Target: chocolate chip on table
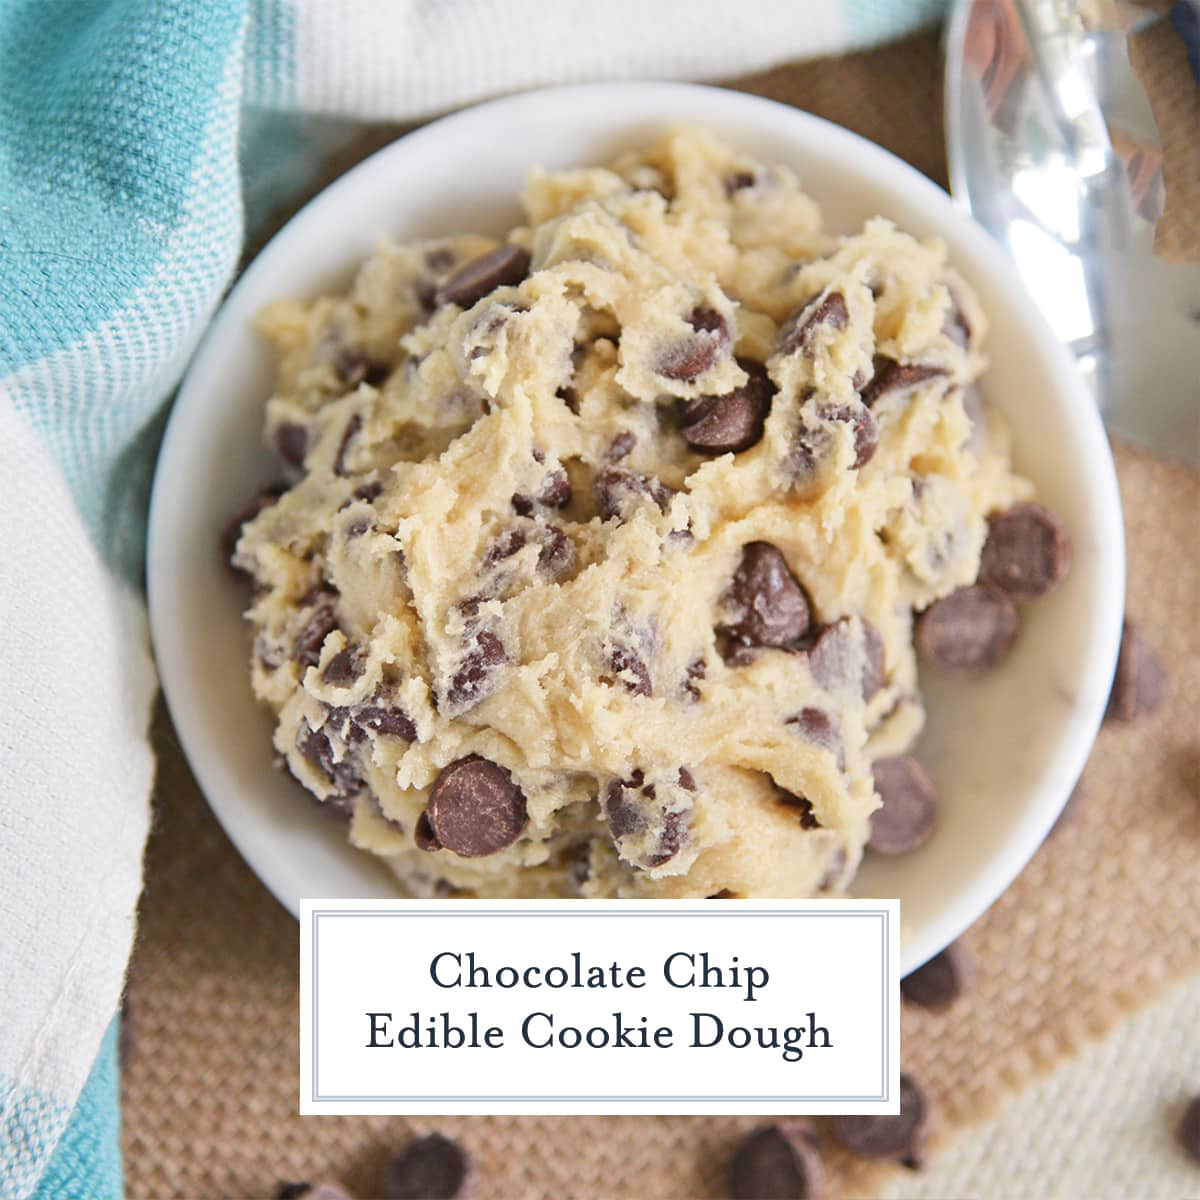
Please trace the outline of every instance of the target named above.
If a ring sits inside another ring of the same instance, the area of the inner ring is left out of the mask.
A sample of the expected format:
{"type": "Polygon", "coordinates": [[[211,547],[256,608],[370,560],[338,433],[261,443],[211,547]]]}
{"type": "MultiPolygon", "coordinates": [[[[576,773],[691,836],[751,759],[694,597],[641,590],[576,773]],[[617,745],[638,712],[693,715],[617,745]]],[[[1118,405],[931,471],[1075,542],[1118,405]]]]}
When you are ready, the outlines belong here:
{"type": "Polygon", "coordinates": [[[1107,708],[1105,719],[1120,722],[1129,722],[1152,711],[1163,701],[1167,691],[1167,674],[1160,658],[1135,625],[1126,618],[1123,627],[1118,661],[1107,708]]]}
{"type": "Polygon", "coordinates": [[[741,561],[734,575],[728,596],[736,618],[722,627],[726,633],[744,645],[782,647],[793,643],[807,631],[811,620],[810,606],[804,589],[789,569],[782,553],[772,544],[760,541],[747,544],[743,549],[741,561]]]}
{"type": "Polygon", "coordinates": [[[1071,562],[1071,545],[1068,533],[1060,520],[1040,504],[1022,503],[988,517],[988,535],[982,552],[978,581],[1018,601],[1029,600],[1046,594],[1065,578],[1071,562]]]}
{"type": "Polygon", "coordinates": [[[1011,599],[989,588],[976,584],[961,588],[934,602],[917,618],[915,640],[918,650],[931,663],[948,671],[975,672],[994,666],[1006,656],[1014,643],[1018,630],[1018,616],[1011,599]]]}
{"type": "Polygon", "coordinates": [[[223,529],[220,540],[223,559],[233,573],[240,578],[249,578],[249,573],[236,566],[233,561],[238,541],[246,524],[267,508],[275,504],[283,494],[285,489],[282,485],[267,485],[252,500],[232,516],[223,529]]]}
{"type": "Polygon", "coordinates": [[[472,754],[451,763],[443,769],[431,790],[426,811],[433,834],[441,846],[465,858],[484,857],[501,851],[518,839],[527,821],[525,796],[506,769],[483,757],[472,754]]]}
{"type": "Polygon", "coordinates": [[[737,362],[748,375],[747,382],[725,394],[702,396],[684,403],[681,412],[682,433],[689,446],[703,453],[718,454],[744,451],[760,441],[775,389],[763,365],[753,360],[738,357],[737,362]]]}
{"type": "Polygon", "coordinates": [[[901,993],[904,999],[919,1007],[929,1009],[944,1009],[960,997],[969,985],[971,974],[971,960],[960,943],[953,943],[901,981],[901,993]]]}
{"type": "Polygon", "coordinates": [[[470,1160],[459,1144],[453,1140],[437,1133],[414,1139],[389,1164],[384,1174],[382,1200],[452,1200],[463,1195],[470,1168],[470,1160]]]}
{"type": "Polygon", "coordinates": [[[274,431],[274,445],[279,456],[288,464],[297,468],[302,467],[307,453],[309,436],[307,428],[294,422],[282,422],[274,431]]]}
{"type": "Polygon", "coordinates": [[[930,379],[946,375],[946,369],[935,364],[901,363],[889,357],[876,355],[874,361],[874,375],[862,390],[861,398],[868,407],[872,406],[884,395],[893,392],[906,390],[930,379]]]}
{"type": "Polygon", "coordinates": [[[825,326],[834,331],[844,330],[849,321],[849,313],[843,294],[836,290],[827,293],[808,303],[787,322],[781,331],[779,341],[779,353],[790,354],[807,347],[818,327],[825,326]]]}
{"type": "Polygon", "coordinates": [[[934,785],[920,764],[912,756],[905,755],[879,759],[871,766],[874,784],[883,805],[871,814],[868,847],[877,853],[888,856],[900,855],[913,851],[926,842],[933,832],[936,822],[938,799],[934,785]]]}
{"type": "Polygon", "coordinates": [[[1186,1154],[1196,1163],[1200,1165],[1200,1093],[1191,1099],[1184,1111],[1178,1131],[1179,1142],[1186,1154]]]}
{"type": "Polygon", "coordinates": [[[773,1123],[753,1131],[742,1140],[735,1151],[730,1166],[730,1195],[733,1200],[818,1200],[821,1187],[821,1169],[819,1155],[809,1139],[773,1123]]]}
{"type": "Polygon", "coordinates": [[[651,499],[662,513],[666,512],[676,491],[663,484],[659,479],[625,468],[612,466],[605,468],[597,474],[593,483],[593,492],[602,521],[617,518],[623,521],[628,519],[635,507],[645,499],[651,499]]]}
{"type": "Polygon", "coordinates": [[[731,343],[730,331],[725,317],[710,306],[701,304],[693,309],[686,319],[696,335],[669,347],[659,358],[655,366],[656,373],[665,378],[677,381],[690,382],[711,368],[728,349],[731,343]]]}
{"type": "Polygon", "coordinates": [[[861,656],[860,690],[863,701],[868,703],[881,689],[886,679],[885,647],[882,636],[873,624],[864,618],[855,619],[844,617],[822,627],[807,650],[808,664],[815,680],[825,690],[836,690],[851,681],[857,650],[861,656]],[[856,636],[856,625],[862,631],[856,636]]]}
{"type": "Polygon", "coordinates": [[[900,1113],[896,1115],[843,1115],[832,1118],[831,1127],[834,1138],[854,1156],[872,1159],[898,1159],[911,1166],[919,1165],[923,1137],[928,1117],[928,1105],[923,1091],[912,1076],[902,1072],[900,1076],[900,1113]]]}
{"type": "Polygon", "coordinates": [[[280,1181],[273,1200],[353,1200],[351,1194],[338,1184],[326,1181],[315,1183],[301,1182],[297,1183],[280,1181]]]}
{"type": "Polygon", "coordinates": [[[518,284],[527,276],[531,262],[529,252],[518,245],[507,243],[492,251],[469,261],[457,270],[436,292],[435,301],[437,305],[454,304],[464,309],[469,308],[498,287],[518,284]]]}

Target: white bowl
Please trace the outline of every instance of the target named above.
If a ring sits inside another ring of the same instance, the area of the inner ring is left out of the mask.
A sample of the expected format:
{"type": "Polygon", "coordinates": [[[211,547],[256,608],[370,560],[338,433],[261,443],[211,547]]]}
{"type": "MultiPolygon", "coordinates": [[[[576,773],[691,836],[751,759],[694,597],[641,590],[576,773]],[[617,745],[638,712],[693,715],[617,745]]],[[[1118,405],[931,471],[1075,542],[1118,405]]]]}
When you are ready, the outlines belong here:
{"type": "Polygon", "coordinates": [[[151,620],[162,682],[178,734],[199,784],[231,839],[271,891],[294,913],[300,897],[394,896],[394,882],[379,862],[347,845],[343,828],[331,822],[272,766],[271,722],[252,697],[248,682],[248,638],[240,614],[246,598],[220,565],[217,536],[229,517],[274,471],[259,434],[272,376],[269,355],[250,325],[257,310],[274,297],[310,296],[345,283],[383,234],[406,238],[472,230],[502,232],[518,218],[516,199],[527,168],[597,164],[679,122],[697,122],[753,154],[793,166],[834,230],[848,233],[879,212],[913,233],[944,237],[956,265],[976,288],[992,322],[987,393],[1012,424],[1017,465],[1071,530],[1075,554],[1071,576],[1058,592],[1027,609],[1016,649],[1002,667],[978,681],[924,679],[930,719],[920,753],[942,793],[941,825],[927,846],[905,858],[867,863],[854,884],[857,894],[898,896],[902,903],[904,972],[919,966],[973,923],[1021,870],[1050,828],[1082,770],[1103,713],[1118,649],[1124,590],[1123,535],[1116,477],[1102,422],[1073,368],[997,247],[937,187],[891,154],[832,124],[774,102],[720,89],[671,83],[613,83],[542,90],[488,103],[433,123],[383,149],[322,192],[274,238],[235,286],[206,336],[175,403],[158,464],[150,519],[148,577],[151,620]]]}

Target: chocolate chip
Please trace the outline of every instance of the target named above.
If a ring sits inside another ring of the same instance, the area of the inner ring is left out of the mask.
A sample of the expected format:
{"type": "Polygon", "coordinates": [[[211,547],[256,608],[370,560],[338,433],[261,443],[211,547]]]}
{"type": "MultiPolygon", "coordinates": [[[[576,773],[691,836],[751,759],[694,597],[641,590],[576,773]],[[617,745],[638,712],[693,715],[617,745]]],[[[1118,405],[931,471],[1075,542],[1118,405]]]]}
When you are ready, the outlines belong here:
{"type": "Polygon", "coordinates": [[[306,427],[293,422],[282,422],[274,431],[274,440],[276,451],[283,460],[294,467],[302,467],[308,447],[308,431],[306,427]]]}
{"type": "Polygon", "coordinates": [[[874,785],[883,805],[871,814],[868,845],[871,850],[886,856],[902,855],[916,849],[927,841],[935,828],[938,802],[936,789],[926,772],[913,757],[905,755],[879,759],[871,766],[874,785]]]}
{"type": "Polygon", "coordinates": [[[383,484],[378,481],[369,481],[356,488],[352,495],[355,500],[370,502],[376,499],[383,492],[383,484]]]}
{"type": "Polygon", "coordinates": [[[756,181],[755,175],[749,171],[736,171],[726,175],[723,182],[727,195],[731,195],[737,191],[753,187],[756,181]]]}
{"type": "Polygon", "coordinates": [[[337,619],[332,604],[324,601],[318,604],[297,636],[294,648],[294,657],[301,668],[318,665],[321,649],[328,634],[338,627],[337,619]]]}
{"type": "Polygon", "coordinates": [[[664,514],[667,510],[676,491],[663,484],[660,480],[626,468],[607,467],[595,476],[593,491],[602,520],[617,518],[624,522],[644,499],[651,499],[664,514]]]}
{"type": "Polygon", "coordinates": [[[352,1200],[351,1195],[338,1184],[326,1181],[315,1183],[302,1182],[296,1183],[281,1181],[275,1194],[275,1200],[352,1200]]]}
{"type": "Polygon", "coordinates": [[[869,409],[862,403],[851,404],[825,407],[820,410],[821,417],[827,421],[848,423],[852,428],[854,439],[855,456],[849,466],[853,469],[860,469],[874,456],[878,446],[879,435],[878,424],[869,409]]]}
{"type": "Polygon", "coordinates": [[[579,410],[579,398],[577,390],[573,386],[565,385],[556,389],[556,395],[572,412],[577,414],[579,410]]]}
{"type": "Polygon", "coordinates": [[[805,707],[797,714],[788,718],[785,723],[793,728],[803,737],[814,744],[827,749],[840,752],[841,744],[841,736],[840,725],[835,717],[823,710],[815,707],[805,707]]]}
{"type": "Polygon", "coordinates": [[[351,445],[361,430],[363,423],[362,413],[354,413],[347,421],[334,458],[333,467],[334,475],[343,476],[347,475],[345,459],[351,445]]]}
{"type": "Polygon", "coordinates": [[[986,587],[977,584],[959,589],[934,603],[917,618],[915,641],[920,653],[933,664],[950,671],[973,672],[994,666],[1006,656],[1014,642],[1019,628],[1016,608],[1008,598],[986,587]]]}
{"type": "Polygon", "coordinates": [[[807,631],[810,621],[810,606],[804,589],[792,573],[778,548],[766,542],[752,542],[743,548],[741,561],[734,575],[728,598],[735,613],[734,621],[724,626],[725,631],[745,645],[782,647],[794,642],[807,631]]]}
{"type": "Polygon", "coordinates": [[[953,943],[901,981],[901,992],[904,999],[919,1007],[930,1009],[944,1009],[960,997],[969,985],[971,973],[971,961],[959,943],[953,943]]]}
{"type": "Polygon", "coordinates": [[[537,563],[537,570],[551,579],[561,578],[573,569],[576,559],[575,543],[558,526],[547,524],[542,531],[543,540],[537,563]]]}
{"type": "Polygon", "coordinates": [[[327,683],[337,686],[345,686],[350,684],[362,674],[364,668],[362,651],[356,646],[348,646],[331,658],[321,673],[322,679],[327,683]]]}
{"type": "Polygon", "coordinates": [[[1152,711],[1163,701],[1167,691],[1167,674],[1160,658],[1137,628],[1128,620],[1124,621],[1119,656],[1105,719],[1121,722],[1128,722],[1152,711]]]}
{"type": "Polygon", "coordinates": [[[529,252],[515,244],[507,243],[464,264],[438,290],[435,297],[436,305],[455,304],[464,309],[469,308],[498,287],[518,284],[527,276],[531,262],[529,252]]]}
{"type": "Polygon", "coordinates": [[[462,709],[476,703],[483,696],[488,678],[494,669],[507,661],[507,654],[503,644],[495,634],[484,629],[475,634],[473,643],[450,682],[446,697],[447,703],[454,708],[462,709]]]}
{"type": "Polygon", "coordinates": [[[686,321],[698,335],[669,347],[659,358],[655,367],[657,373],[667,379],[690,382],[709,370],[727,350],[731,342],[730,333],[726,320],[718,311],[707,305],[697,305],[688,316],[686,321]]]}
{"type": "Polygon", "coordinates": [[[260,490],[257,496],[232,516],[225,526],[220,537],[220,542],[223,558],[233,574],[241,578],[249,578],[249,573],[236,566],[233,561],[238,541],[246,524],[263,511],[276,503],[285,490],[282,485],[270,485],[260,490]]]}
{"type": "Polygon", "coordinates": [[[535,498],[538,503],[552,508],[561,509],[570,504],[572,497],[572,489],[566,471],[560,467],[552,470],[545,477],[535,498]]]}
{"type": "Polygon", "coordinates": [[[414,1140],[394,1158],[385,1171],[383,1189],[383,1200],[452,1200],[463,1195],[470,1169],[469,1158],[457,1142],[438,1134],[432,1134],[414,1140]]]}
{"type": "Polygon", "coordinates": [[[423,811],[418,819],[414,829],[414,842],[418,849],[428,852],[434,852],[443,848],[438,840],[431,823],[427,811],[423,811]]]}
{"type": "Polygon", "coordinates": [[[806,798],[777,787],[779,801],[784,805],[797,811],[800,827],[805,830],[820,828],[821,824],[816,816],[811,802],[806,798]]]}
{"type": "Polygon", "coordinates": [[[625,690],[633,695],[648,697],[652,696],[653,690],[649,667],[637,651],[627,645],[618,645],[611,649],[608,659],[609,668],[618,676],[625,690]]]}
{"type": "Polygon", "coordinates": [[[399,738],[410,743],[417,741],[417,732],[414,722],[403,710],[396,706],[374,703],[359,706],[350,711],[350,719],[359,729],[380,735],[399,738]]]}
{"type": "Polygon", "coordinates": [[[329,778],[337,795],[341,797],[349,797],[361,790],[365,783],[350,759],[344,757],[339,761],[335,761],[332,746],[326,734],[321,730],[313,730],[307,721],[302,721],[296,740],[296,747],[303,758],[329,778]]]}
{"type": "Polygon", "coordinates": [[[698,701],[701,697],[701,693],[696,681],[705,680],[707,671],[705,659],[701,658],[695,658],[686,666],[685,679],[682,689],[683,693],[692,701],[698,701]]]}
{"type": "Polygon", "coordinates": [[[776,390],[762,364],[749,359],[739,358],[737,362],[749,376],[747,382],[727,393],[717,396],[704,396],[685,402],[681,414],[682,433],[688,444],[702,453],[719,454],[744,451],[761,440],[772,397],[776,390]]]}
{"type": "Polygon", "coordinates": [[[470,858],[487,856],[501,851],[518,839],[527,822],[525,796],[506,769],[478,755],[473,754],[453,762],[443,769],[430,792],[427,811],[431,828],[439,844],[462,857],[470,858]]]}
{"type": "Polygon", "coordinates": [[[855,619],[843,617],[821,629],[807,651],[808,664],[816,682],[825,690],[837,690],[852,681],[856,659],[861,655],[860,689],[864,702],[869,702],[881,690],[886,678],[885,649],[882,637],[874,625],[864,618],[855,619]]]}
{"type": "Polygon", "coordinates": [[[432,271],[440,273],[447,271],[457,260],[457,252],[450,246],[440,245],[431,248],[425,252],[424,258],[426,266],[432,271]]]}
{"type": "MultiPolygon", "coordinates": [[[[647,826],[646,808],[626,793],[639,791],[645,800],[652,802],[657,797],[655,784],[644,784],[644,773],[638,768],[628,780],[613,780],[608,786],[604,806],[605,817],[614,841],[642,832],[647,826]]],[[[661,820],[655,845],[648,855],[633,865],[650,869],[664,865],[678,853],[684,842],[690,822],[690,814],[684,811],[666,811],[661,820]]],[[[681,769],[679,775],[680,786],[689,791],[695,791],[694,781],[685,769],[681,769]]]]}
{"type": "Polygon", "coordinates": [[[862,401],[871,407],[884,395],[893,392],[906,390],[930,379],[946,375],[945,368],[932,364],[908,363],[903,364],[889,357],[876,355],[874,361],[874,376],[862,391],[862,401]]]}
{"type": "Polygon", "coordinates": [[[801,1136],[791,1136],[778,1125],[767,1125],[748,1134],[736,1148],[730,1167],[730,1194],[733,1200],[817,1200],[821,1187],[821,1171],[819,1155],[809,1140],[801,1136]]]}
{"type": "Polygon", "coordinates": [[[606,461],[614,463],[620,461],[630,453],[636,444],[636,436],[630,431],[626,430],[615,435],[605,453],[606,461]]]}
{"type": "Polygon", "coordinates": [[[831,291],[804,306],[784,326],[780,333],[778,353],[790,354],[807,347],[818,327],[825,326],[834,331],[845,329],[849,321],[849,312],[843,295],[838,291],[831,291]]]}
{"type": "Polygon", "coordinates": [[[1068,572],[1071,559],[1071,542],[1065,527],[1053,513],[1037,503],[1022,503],[988,517],[988,537],[982,552],[978,581],[1018,601],[1029,600],[1045,594],[1059,584],[1068,572]]]}
{"type": "Polygon", "coordinates": [[[1200,1165],[1200,1095],[1196,1095],[1189,1103],[1184,1111],[1178,1131],[1179,1142],[1186,1154],[1196,1163],[1200,1165]]]}
{"type": "Polygon", "coordinates": [[[376,387],[384,381],[391,372],[388,364],[372,360],[362,351],[354,347],[344,346],[337,351],[332,361],[333,369],[339,380],[349,388],[353,388],[363,381],[376,387]]]}
{"type": "Polygon", "coordinates": [[[502,532],[491,542],[482,559],[482,568],[487,569],[512,556],[525,546],[527,538],[525,530],[517,526],[512,526],[502,532]]]}
{"type": "Polygon", "coordinates": [[[922,1089],[910,1075],[902,1072],[900,1076],[900,1113],[896,1115],[843,1115],[832,1118],[832,1132],[835,1139],[849,1152],[859,1157],[873,1159],[897,1159],[914,1162],[919,1159],[922,1139],[928,1115],[928,1105],[922,1089]]]}

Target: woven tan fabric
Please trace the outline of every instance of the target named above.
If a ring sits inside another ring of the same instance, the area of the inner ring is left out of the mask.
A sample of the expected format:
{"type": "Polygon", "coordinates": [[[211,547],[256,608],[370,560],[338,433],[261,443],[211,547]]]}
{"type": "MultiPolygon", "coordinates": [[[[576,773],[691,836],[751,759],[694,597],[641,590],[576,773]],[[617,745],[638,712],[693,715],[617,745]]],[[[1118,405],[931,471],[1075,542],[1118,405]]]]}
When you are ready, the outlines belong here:
{"type": "MultiPolygon", "coordinates": [[[[365,1198],[374,1194],[385,1158],[414,1130],[437,1128],[462,1139],[479,1167],[479,1196],[507,1200],[671,1200],[723,1196],[729,1149],[754,1120],[727,1118],[302,1118],[298,1117],[298,934],[294,920],[269,896],[227,841],[195,788],[165,718],[157,726],[161,765],[140,927],[129,983],[135,1048],[124,1074],[125,1151],[129,1198],[270,1196],[278,1180],[337,1177],[365,1198]]],[[[947,1014],[903,1013],[903,1059],[934,1098],[941,1137],[985,1116],[1003,1099],[1157,996],[1170,981],[1200,968],[1200,737],[1200,633],[1199,474],[1127,448],[1117,449],[1129,542],[1129,608],[1172,668],[1172,692],[1164,709],[1142,724],[1104,729],[1087,773],[1087,794],[1004,897],[965,938],[978,962],[978,981],[968,997],[947,1014]]],[[[829,117],[887,146],[944,183],[937,40],[928,35],[887,50],[769,72],[741,86],[829,117]]],[[[856,1164],[826,1147],[830,1196],[874,1197],[898,1169],[856,1164]]],[[[986,1176],[972,1185],[987,1196],[986,1176]]]]}

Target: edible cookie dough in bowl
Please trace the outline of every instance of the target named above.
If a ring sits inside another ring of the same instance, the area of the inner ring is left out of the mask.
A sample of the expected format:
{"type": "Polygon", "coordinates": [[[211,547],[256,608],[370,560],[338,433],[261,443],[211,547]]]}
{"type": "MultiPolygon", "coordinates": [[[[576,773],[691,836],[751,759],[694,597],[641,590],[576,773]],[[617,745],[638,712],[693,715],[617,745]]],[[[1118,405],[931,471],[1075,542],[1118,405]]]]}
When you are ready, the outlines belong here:
{"type": "Polygon", "coordinates": [[[736,898],[900,894],[908,968],[935,952],[994,899],[1044,835],[1076,778],[1104,706],[1121,617],[1121,534],[1111,464],[1098,422],[1056,348],[983,238],[930,184],[854,136],[765,101],[684,85],[611,85],[517,97],[449,118],[389,148],[336,184],[280,234],[233,293],[190,374],[163,451],[152,524],[151,605],[168,698],[199,780],[231,833],[282,899],[335,894],[500,897],[736,898]],[[203,523],[185,509],[171,460],[191,479],[207,479],[203,523]],[[180,586],[181,543],[196,592],[180,586]],[[237,583],[215,557],[219,531],[237,583]]]}

